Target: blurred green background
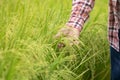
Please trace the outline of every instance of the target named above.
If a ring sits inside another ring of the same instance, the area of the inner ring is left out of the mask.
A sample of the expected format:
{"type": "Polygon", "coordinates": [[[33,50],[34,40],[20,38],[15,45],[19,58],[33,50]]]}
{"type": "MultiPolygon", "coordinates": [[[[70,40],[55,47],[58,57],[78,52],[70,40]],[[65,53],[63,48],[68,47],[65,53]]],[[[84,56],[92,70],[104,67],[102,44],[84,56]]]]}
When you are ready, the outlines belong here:
{"type": "Polygon", "coordinates": [[[57,40],[52,37],[57,33],[59,29],[63,27],[68,20],[70,15],[72,4],[72,0],[0,0],[0,80],[110,80],[110,73],[109,50],[109,46],[107,38],[107,34],[108,4],[108,0],[100,1],[101,0],[96,0],[94,9],[93,10],[90,15],[89,19],[86,23],[80,35],[80,45],[78,46],[69,46],[66,41],[67,45],[63,48],[59,50],[57,48],[57,44],[63,39],[57,40]]]}

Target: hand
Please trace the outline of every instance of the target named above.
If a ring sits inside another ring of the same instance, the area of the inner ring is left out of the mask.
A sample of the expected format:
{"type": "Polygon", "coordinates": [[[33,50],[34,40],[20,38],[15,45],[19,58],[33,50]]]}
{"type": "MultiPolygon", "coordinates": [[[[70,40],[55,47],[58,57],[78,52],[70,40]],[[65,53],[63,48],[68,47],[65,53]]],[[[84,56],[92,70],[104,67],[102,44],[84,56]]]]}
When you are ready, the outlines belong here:
{"type": "MultiPolygon", "coordinates": [[[[79,43],[79,33],[80,33],[78,29],[71,27],[68,26],[61,28],[56,35],[55,38],[59,38],[63,37],[67,39],[70,45],[75,45],[73,44],[78,45],[79,43]]],[[[58,45],[58,48],[61,48],[65,46],[64,40],[62,43],[61,41],[58,45]]]]}

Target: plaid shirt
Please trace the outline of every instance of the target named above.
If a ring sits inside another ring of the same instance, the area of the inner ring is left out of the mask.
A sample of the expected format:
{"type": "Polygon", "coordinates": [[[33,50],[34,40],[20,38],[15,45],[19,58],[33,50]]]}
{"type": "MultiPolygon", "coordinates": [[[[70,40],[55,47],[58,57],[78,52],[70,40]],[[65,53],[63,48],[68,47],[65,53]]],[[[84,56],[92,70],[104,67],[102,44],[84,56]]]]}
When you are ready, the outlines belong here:
{"type": "MultiPolygon", "coordinates": [[[[93,9],[95,0],[73,0],[72,9],[71,16],[69,20],[66,25],[69,26],[76,28],[80,31],[81,31],[86,20],[88,19],[90,11],[93,9]]],[[[111,46],[118,51],[120,51],[119,44],[119,36],[118,36],[120,25],[120,0],[110,0],[109,3],[109,21],[108,34],[110,45],[111,46]]]]}

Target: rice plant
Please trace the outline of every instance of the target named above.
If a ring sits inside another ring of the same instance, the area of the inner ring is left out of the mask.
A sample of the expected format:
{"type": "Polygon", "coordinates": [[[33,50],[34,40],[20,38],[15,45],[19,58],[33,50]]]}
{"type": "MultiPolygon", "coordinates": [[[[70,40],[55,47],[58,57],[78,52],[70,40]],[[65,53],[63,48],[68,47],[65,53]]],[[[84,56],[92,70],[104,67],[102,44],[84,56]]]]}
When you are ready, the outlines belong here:
{"type": "Polygon", "coordinates": [[[58,0],[4,0],[0,0],[0,80],[109,80],[110,63],[109,62],[109,47],[107,39],[107,25],[108,9],[107,5],[108,1],[107,0],[101,1],[96,1],[95,7],[91,14],[90,18],[85,25],[80,35],[79,42],[80,40],[80,45],[78,45],[70,46],[67,40],[65,39],[63,38],[59,40],[55,40],[54,36],[60,28],[62,28],[67,21],[70,15],[71,7],[72,0],[62,0],[64,1],[58,0]],[[64,39],[66,44],[67,45],[63,48],[58,50],[57,44],[63,39],[64,39]],[[106,7],[100,7],[102,6],[100,5],[104,6],[106,7]]]}

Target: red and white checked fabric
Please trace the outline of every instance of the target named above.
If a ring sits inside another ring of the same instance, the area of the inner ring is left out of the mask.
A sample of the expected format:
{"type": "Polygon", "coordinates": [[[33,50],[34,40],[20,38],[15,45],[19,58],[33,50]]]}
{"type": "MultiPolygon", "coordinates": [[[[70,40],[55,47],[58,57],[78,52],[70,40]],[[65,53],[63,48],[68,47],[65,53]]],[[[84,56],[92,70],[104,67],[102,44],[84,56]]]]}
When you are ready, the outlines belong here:
{"type": "Polygon", "coordinates": [[[70,18],[67,24],[69,26],[70,26],[74,27],[80,30],[81,31],[84,24],[87,19],[88,19],[90,11],[91,11],[94,5],[94,0],[73,0],[72,6],[72,10],[70,18]]]}
{"type": "MultiPolygon", "coordinates": [[[[81,31],[86,20],[88,19],[89,15],[89,14],[91,11],[93,9],[95,0],[73,0],[72,6],[72,10],[71,15],[69,21],[65,24],[68,26],[76,28],[80,31],[81,31]]],[[[110,46],[117,50],[118,51],[120,51],[119,37],[118,35],[120,27],[120,0],[109,0],[109,21],[108,32],[108,36],[110,44],[110,46]]]]}
{"type": "Polygon", "coordinates": [[[120,42],[119,44],[120,40],[119,37],[120,35],[118,36],[119,31],[120,27],[120,0],[110,0],[109,3],[109,22],[108,33],[109,41],[110,43],[113,48],[120,52],[120,42]]]}

